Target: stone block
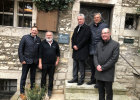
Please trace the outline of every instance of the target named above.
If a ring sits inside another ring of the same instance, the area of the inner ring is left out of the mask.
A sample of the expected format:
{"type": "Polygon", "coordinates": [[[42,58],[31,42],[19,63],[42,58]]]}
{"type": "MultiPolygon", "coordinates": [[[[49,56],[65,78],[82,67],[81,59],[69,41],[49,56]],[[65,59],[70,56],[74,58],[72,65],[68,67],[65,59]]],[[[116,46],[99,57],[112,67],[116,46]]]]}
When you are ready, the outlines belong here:
{"type": "Polygon", "coordinates": [[[71,57],[70,52],[64,52],[64,58],[70,58],[71,57]]]}
{"type": "Polygon", "coordinates": [[[66,63],[68,63],[68,59],[66,58],[60,58],[60,63],[68,64],[66,63]]]}
{"type": "Polygon", "coordinates": [[[56,80],[56,81],[55,85],[61,85],[61,81],[56,80]]]}
{"type": "Polygon", "coordinates": [[[7,57],[4,55],[0,55],[0,59],[3,60],[7,57]]]}
{"type": "Polygon", "coordinates": [[[63,85],[59,86],[58,85],[58,89],[62,89],[63,91],[64,87],[63,85]]]}
{"type": "Polygon", "coordinates": [[[67,68],[64,68],[60,67],[56,70],[58,70],[58,72],[62,73],[66,73],[67,72],[67,68]]]}
{"type": "Polygon", "coordinates": [[[140,66],[140,56],[135,56],[135,59],[134,66],[140,66]]]}
{"type": "Polygon", "coordinates": [[[58,90],[54,89],[53,92],[53,94],[63,94],[64,92],[64,90],[60,89],[56,89],[58,90]]]}
{"type": "Polygon", "coordinates": [[[58,88],[59,87],[55,85],[54,84],[53,89],[57,90],[58,88]]]}
{"type": "Polygon", "coordinates": [[[66,77],[65,73],[58,73],[58,77],[57,78],[61,80],[65,79],[66,77]]]}
{"type": "Polygon", "coordinates": [[[11,44],[9,43],[4,43],[4,47],[6,47],[6,48],[11,46],[11,44]]]}
{"type": "Polygon", "coordinates": [[[8,70],[9,68],[9,66],[0,66],[0,70],[6,70],[4,69],[8,70]]]}

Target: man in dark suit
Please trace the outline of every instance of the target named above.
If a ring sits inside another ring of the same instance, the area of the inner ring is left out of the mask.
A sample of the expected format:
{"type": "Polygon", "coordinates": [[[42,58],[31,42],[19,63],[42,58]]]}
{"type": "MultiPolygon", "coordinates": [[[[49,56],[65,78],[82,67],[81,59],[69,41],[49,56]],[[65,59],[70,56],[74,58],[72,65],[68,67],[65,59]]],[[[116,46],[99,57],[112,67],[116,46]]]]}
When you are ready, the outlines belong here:
{"type": "Polygon", "coordinates": [[[115,68],[115,64],[117,61],[119,57],[119,43],[113,40],[112,41],[111,34],[108,28],[104,28],[101,35],[102,39],[97,45],[97,46],[94,57],[94,62],[96,69],[95,76],[97,80],[99,95],[99,100],[105,100],[105,93],[106,95],[106,100],[113,100],[113,93],[112,86],[114,79],[115,68]]]}
{"type": "Polygon", "coordinates": [[[41,42],[39,56],[39,68],[42,69],[42,73],[41,84],[41,88],[46,88],[46,78],[47,74],[49,75],[48,94],[49,98],[50,98],[52,94],[53,86],[54,77],[55,67],[58,65],[60,56],[60,52],[58,43],[54,40],[53,39],[53,33],[51,32],[46,32],[45,39],[41,42]]]}
{"type": "Polygon", "coordinates": [[[96,48],[96,47],[99,41],[100,43],[101,39],[101,32],[103,28],[108,28],[108,25],[103,22],[102,17],[100,13],[94,13],[93,20],[94,22],[90,25],[91,33],[92,31],[90,44],[89,49],[90,47],[89,51],[90,55],[89,58],[89,62],[91,69],[91,80],[88,82],[86,83],[89,85],[96,84],[94,87],[97,88],[98,86],[96,83],[95,74],[95,69],[96,71],[94,64],[94,60],[93,60],[96,48]]]}
{"type": "Polygon", "coordinates": [[[41,39],[37,36],[38,32],[37,26],[36,28],[35,26],[31,28],[31,33],[27,35],[24,35],[21,40],[19,46],[18,51],[19,59],[22,65],[22,74],[20,84],[20,94],[21,92],[20,96],[22,100],[25,100],[26,98],[24,94],[26,80],[29,69],[30,69],[30,75],[31,89],[32,89],[35,82],[35,77],[36,69],[38,64],[39,56],[39,47],[41,40],[41,39]]]}
{"type": "Polygon", "coordinates": [[[73,79],[67,82],[72,83],[76,83],[74,82],[78,83],[77,82],[79,83],[76,85],[82,85],[84,83],[85,73],[85,61],[87,58],[89,54],[89,42],[91,31],[90,32],[90,27],[85,24],[85,18],[84,14],[79,14],[77,18],[78,20],[78,25],[75,29],[72,37],[72,42],[73,56],[72,54],[73,60],[73,79]],[[80,71],[80,80],[78,81],[78,71],[80,71]]]}

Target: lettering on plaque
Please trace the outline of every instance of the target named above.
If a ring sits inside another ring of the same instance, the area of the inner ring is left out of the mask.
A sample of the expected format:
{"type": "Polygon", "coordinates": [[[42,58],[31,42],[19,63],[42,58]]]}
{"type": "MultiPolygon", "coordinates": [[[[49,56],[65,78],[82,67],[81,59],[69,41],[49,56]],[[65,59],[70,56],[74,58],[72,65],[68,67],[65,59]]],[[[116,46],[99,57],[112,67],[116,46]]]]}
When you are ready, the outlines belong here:
{"type": "Polygon", "coordinates": [[[128,39],[124,38],[124,43],[134,44],[132,43],[134,43],[134,39],[128,39]]]}
{"type": "Polygon", "coordinates": [[[70,38],[69,34],[59,34],[58,41],[58,43],[67,44],[69,44],[69,39],[70,41],[69,36],[70,38]]]}

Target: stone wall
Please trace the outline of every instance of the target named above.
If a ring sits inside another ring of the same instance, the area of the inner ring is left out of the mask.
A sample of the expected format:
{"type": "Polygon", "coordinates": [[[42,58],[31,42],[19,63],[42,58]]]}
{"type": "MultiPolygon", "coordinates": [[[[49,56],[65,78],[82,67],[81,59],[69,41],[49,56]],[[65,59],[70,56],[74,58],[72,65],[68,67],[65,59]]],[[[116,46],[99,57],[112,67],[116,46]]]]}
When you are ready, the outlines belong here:
{"type": "MultiPolygon", "coordinates": [[[[13,73],[13,71],[18,71],[21,73],[22,68],[18,58],[18,50],[19,42],[22,36],[29,33],[30,31],[30,29],[28,28],[23,28],[25,29],[20,28],[8,27],[0,27],[0,63],[0,71],[8,70],[6,71],[9,73],[7,77],[7,78],[11,79],[10,78],[14,76],[10,76],[10,72],[13,73]],[[9,71],[10,70],[12,71],[9,71]]],[[[68,70],[68,64],[69,60],[71,57],[70,48],[70,44],[59,44],[60,48],[61,55],[59,64],[56,68],[55,74],[54,77],[54,89],[58,91],[56,92],[60,92],[63,93],[65,78],[66,80],[66,74],[68,70]]],[[[59,33],[67,34],[71,34],[70,28],[71,24],[71,11],[62,11],[64,12],[59,12],[58,33],[54,33],[54,38],[57,42],[59,33]]],[[[41,74],[41,70],[37,69],[36,82],[39,86],[40,84],[41,74]]],[[[39,31],[39,38],[40,36],[43,41],[45,34],[45,32],[39,31]]],[[[27,84],[31,83],[30,82],[30,79],[28,74],[27,84]]],[[[19,83],[20,79],[18,79],[18,91],[19,89],[19,83]]],[[[1,73],[0,76],[1,76],[0,78],[4,78],[6,77],[2,77],[1,73]]]]}
{"type": "Polygon", "coordinates": [[[17,37],[2,36],[0,36],[0,49],[1,47],[0,52],[0,70],[4,69],[7,70],[20,70],[20,66],[21,66],[19,62],[18,56],[18,52],[17,48],[18,50],[19,40],[21,38],[17,37]]]}
{"type": "MultiPolygon", "coordinates": [[[[130,13],[135,14],[136,12],[136,7],[122,6],[122,0],[80,0],[76,0],[73,7],[72,11],[67,11],[59,12],[58,29],[58,33],[55,33],[54,36],[55,40],[58,40],[58,35],[61,33],[66,34],[70,34],[70,38],[71,38],[73,30],[77,24],[77,15],[80,11],[80,2],[94,4],[94,5],[98,4],[113,5],[112,12],[111,21],[111,30],[113,39],[119,41],[120,45],[120,54],[121,54],[127,59],[129,63],[136,67],[140,68],[139,57],[139,55],[137,55],[137,51],[140,47],[140,35],[138,30],[128,30],[124,29],[125,19],[125,17],[126,13],[130,13]],[[129,44],[123,43],[124,38],[130,38],[134,39],[134,43],[133,44],[129,44]]],[[[19,42],[21,37],[26,34],[30,32],[30,28],[26,28],[6,27],[2,27],[0,26],[0,74],[0,78],[16,78],[18,75],[18,90],[19,88],[20,77],[22,67],[18,59],[18,55],[17,51],[19,42]],[[15,74],[10,74],[10,73],[14,73],[15,74]]],[[[71,47],[71,43],[67,44],[59,44],[61,52],[60,62],[56,69],[54,81],[54,89],[58,91],[59,92],[63,93],[64,85],[64,81],[68,79],[71,79],[72,75],[72,56],[71,58],[72,52],[71,47]]],[[[116,72],[115,81],[120,83],[124,85],[128,88],[129,92],[129,94],[133,94],[138,93],[138,95],[140,95],[139,91],[135,91],[135,90],[138,86],[140,84],[138,80],[138,85],[134,84],[136,82],[134,77],[133,70],[125,61],[121,56],[120,56],[118,61],[116,65],[116,72]]],[[[38,68],[37,72],[36,79],[37,84],[40,84],[41,72],[38,68]]],[[[44,38],[45,32],[39,32],[39,36],[43,39],[44,38]]],[[[29,75],[28,78],[27,83],[29,83],[29,75]]],[[[138,5],[140,4],[138,0],[138,5]]],[[[124,1],[129,1],[127,0],[123,0],[124,1]]]]}
{"type": "MultiPolygon", "coordinates": [[[[130,94],[135,94],[135,83],[134,72],[133,74],[134,70],[133,68],[132,70],[132,67],[120,56],[118,61],[116,65],[116,74],[115,81],[116,81],[126,86],[129,91],[130,94]]],[[[120,49],[120,55],[121,55],[133,66],[134,66],[135,69],[136,68],[135,63],[137,63],[136,57],[138,56],[137,53],[138,55],[138,50],[139,46],[138,48],[139,42],[139,38],[137,37],[129,37],[121,36],[119,37],[120,49]],[[122,42],[124,41],[124,38],[133,39],[134,39],[134,43],[132,44],[122,42]]],[[[140,68],[140,65],[139,66],[140,68]]]]}

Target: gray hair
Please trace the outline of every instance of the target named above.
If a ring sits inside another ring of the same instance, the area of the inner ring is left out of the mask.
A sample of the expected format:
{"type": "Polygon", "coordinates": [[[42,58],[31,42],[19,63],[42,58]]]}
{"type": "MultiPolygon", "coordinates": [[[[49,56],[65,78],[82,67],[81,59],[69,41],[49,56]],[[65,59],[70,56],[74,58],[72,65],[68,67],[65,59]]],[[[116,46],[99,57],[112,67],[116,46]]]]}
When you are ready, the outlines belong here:
{"type": "Polygon", "coordinates": [[[51,33],[53,37],[53,32],[49,31],[47,31],[45,35],[45,37],[47,33],[51,33]]]}
{"type": "Polygon", "coordinates": [[[99,15],[102,20],[102,16],[101,13],[94,13],[93,16],[94,17],[97,15],[99,15]]]}
{"type": "Polygon", "coordinates": [[[81,13],[80,14],[79,13],[77,17],[82,16],[85,20],[85,15],[81,13]]]}

